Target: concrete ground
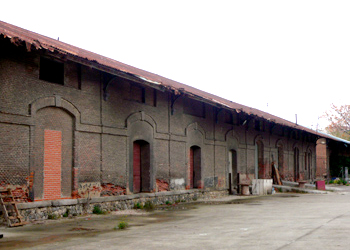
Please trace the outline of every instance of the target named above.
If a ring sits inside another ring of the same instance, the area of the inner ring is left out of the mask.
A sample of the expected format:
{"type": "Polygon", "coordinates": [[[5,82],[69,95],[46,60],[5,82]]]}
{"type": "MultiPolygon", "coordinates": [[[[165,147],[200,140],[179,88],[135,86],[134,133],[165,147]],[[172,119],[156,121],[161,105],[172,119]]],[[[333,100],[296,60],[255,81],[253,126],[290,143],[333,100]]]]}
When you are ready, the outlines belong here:
{"type": "Polygon", "coordinates": [[[169,205],[162,209],[148,213],[134,210],[126,212],[48,221],[38,224],[30,224],[23,227],[12,228],[0,227],[0,233],[4,233],[4,238],[0,240],[0,249],[118,249],[277,249],[348,249],[350,245],[350,187],[343,186],[339,191],[326,194],[278,193],[274,195],[259,197],[250,197],[232,196],[200,203],[169,205]],[[116,230],[112,229],[122,220],[128,221],[130,227],[125,230],[116,230]]]}

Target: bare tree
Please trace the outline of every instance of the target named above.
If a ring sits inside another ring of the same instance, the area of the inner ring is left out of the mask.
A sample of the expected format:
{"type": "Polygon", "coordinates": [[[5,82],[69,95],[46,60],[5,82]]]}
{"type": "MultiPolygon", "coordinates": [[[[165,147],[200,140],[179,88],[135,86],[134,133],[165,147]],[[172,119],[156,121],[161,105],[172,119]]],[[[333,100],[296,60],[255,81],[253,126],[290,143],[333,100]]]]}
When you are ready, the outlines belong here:
{"type": "Polygon", "coordinates": [[[330,134],[346,140],[350,140],[350,105],[345,105],[337,106],[333,104],[332,103],[331,110],[326,112],[325,113],[325,118],[327,118],[329,122],[329,125],[325,128],[326,132],[330,134]]]}

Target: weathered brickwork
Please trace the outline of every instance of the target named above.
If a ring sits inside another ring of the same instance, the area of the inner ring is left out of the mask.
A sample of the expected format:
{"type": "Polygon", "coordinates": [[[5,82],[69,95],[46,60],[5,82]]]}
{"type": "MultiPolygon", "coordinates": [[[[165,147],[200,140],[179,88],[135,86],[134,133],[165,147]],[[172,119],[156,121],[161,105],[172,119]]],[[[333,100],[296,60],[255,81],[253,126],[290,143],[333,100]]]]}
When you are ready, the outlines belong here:
{"type": "Polygon", "coordinates": [[[127,179],[127,138],[124,136],[119,136],[107,134],[103,134],[102,137],[102,183],[113,183],[120,186],[126,187],[127,179]]]}
{"type": "Polygon", "coordinates": [[[19,185],[23,185],[27,183],[26,177],[27,178],[29,174],[29,126],[6,123],[0,123],[0,167],[0,183],[5,184],[19,185]]]}
{"type": "Polygon", "coordinates": [[[17,47],[1,37],[0,56],[0,181],[5,185],[24,185],[29,196],[36,200],[108,196],[115,196],[136,193],[134,189],[133,165],[136,159],[141,167],[140,176],[144,179],[141,185],[144,190],[150,192],[188,189],[192,187],[205,190],[228,190],[230,173],[232,178],[233,188],[237,189],[237,173],[244,177],[249,182],[254,178],[271,178],[272,168],[277,166],[283,179],[290,180],[306,179],[311,180],[316,178],[316,153],[315,148],[316,136],[241,112],[229,111],[200,101],[198,97],[194,101],[188,96],[152,88],[138,81],[112,75],[46,51],[34,51],[28,52],[22,47],[17,47]],[[46,151],[47,131],[56,131],[61,134],[61,156],[60,160],[61,172],[55,172],[55,180],[50,180],[46,162],[54,151],[50,150],[46,151]],[[59,84],[39,79],[41,58],[58,61],[64,64],[64,84],[59,84]],[[199,169],[191,168],[190,149],[199,149],[199,160],[195,163],[200,165],[199,169]],[[135,141],[145,146],[139,159],[134,158],[133,147],[135,141]],[[51,194],[48,188],[56,186],[55,192],[51,194]],[[305,154],[310,154],[310,164],[305,159],[305,154]],[[31,185],[27,179],[33,172],[31,185]]]}
{"type": "Polygon", "coordinates": [[[316,150],[317,154],[316,163],[317,168],[316,169],[316,178],[321,179],[323,179],[328,174],[327,169],[329,169],[329,151],[327,147],[327,144],[325,139],[319,139],[317,142],[316,150]]]}
{"type": "Polygon", "coordinates": [[[77,134],[76,142],[77,140],[77,148],[79,149],[77,153],[79,169],[79,182],[100,182],[101,176],[101,135],[97,133],[81,132],[77,134]]]}

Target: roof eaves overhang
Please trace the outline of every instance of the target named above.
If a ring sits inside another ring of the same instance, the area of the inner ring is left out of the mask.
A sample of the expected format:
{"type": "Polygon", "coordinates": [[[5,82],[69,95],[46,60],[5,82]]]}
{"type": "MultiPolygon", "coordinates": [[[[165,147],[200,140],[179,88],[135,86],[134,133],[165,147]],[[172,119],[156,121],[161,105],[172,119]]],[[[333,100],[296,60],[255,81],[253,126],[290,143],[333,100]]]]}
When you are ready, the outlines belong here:
{"type": "Polygon", "coordinates": [[[11,42],[18,46],[24,44],[29,52],[33,49],[39,50],[43,49],[63,55],[69,60],[107,73],[134,81],[143,84],[161,91],[168,91],[172,92],[176,95],[185,95],[189,97],[209,104],[218,107],[233,110],[238,113],[242,112],[280,125],[307,132],[315,135],[321,138],[322,137],[350,144],[349,142],[339,138],[315,131],[262,111],[239,104],[189,86],[131,66],[127,65],[106,57],[97,54],[53,39],[15,26],[4,22],[0,21],[0,32],[5,38],[9,38],[11,42]]]}

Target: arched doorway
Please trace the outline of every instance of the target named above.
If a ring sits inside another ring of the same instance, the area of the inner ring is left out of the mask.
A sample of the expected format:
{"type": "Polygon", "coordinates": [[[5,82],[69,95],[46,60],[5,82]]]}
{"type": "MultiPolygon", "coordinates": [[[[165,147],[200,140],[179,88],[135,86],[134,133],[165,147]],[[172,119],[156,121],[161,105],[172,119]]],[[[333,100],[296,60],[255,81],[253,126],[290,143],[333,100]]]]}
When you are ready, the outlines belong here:
{"type": "Polygon", "coordinates": [[[294,149],[294,180],[297,181],[299,180],[299,174],[300,170],[299,165],[299,150],[296,146],[294,149]]]}
{"type": "Polygon", "coordinates": [[[312,168],[312,154],[311,150],[307,150],[309,151],[305,152],[305,179],[309,180],[310,178],[311,180],[312,172],[311,174],[312,168]]]}
{"type": "Polygon", "coordinates": [[[237,190],[237,184],[238,186],[237,179],[237,152],[234,150],[230,150],[228,155],[229,161],[229,172],[231,176],[231,178],[229,178],[231,181],[231,183],[229,183],[230,189],[231,190],[229,190],[231,194],[234,193],[233,189],[237,190]]]}
{"type": "Polygon", "coordinates": [[[284,157],[284,153],[283,146],[282,144],[278,144],[278,169],[279,173],[283,175],[283,171],[284,157]]]}
{"type": "Polygon", "coordinates": [[[264,146],[262,141],[260,140],[259,139],[256,143],[255,148],[255,177],[258,179],[263,179],[265,174],[264,157],[264,146]]]}
{"type": "Polygon", "coordinates": [[[142,140],[138,140],[133,142],[133,193],[146,192],[150,192],[151,190],[151,184],[150,151],[150,144],[147,142],[142,140]]]}
{"type": "Polygon", "coordinates": [[[190,149],[190,161],[189,179],[189,184],[190,188],[200,188],[202,187],[201,183],[201,148],[197,146],[192,146],[190,149]]]}

